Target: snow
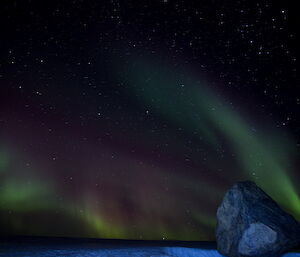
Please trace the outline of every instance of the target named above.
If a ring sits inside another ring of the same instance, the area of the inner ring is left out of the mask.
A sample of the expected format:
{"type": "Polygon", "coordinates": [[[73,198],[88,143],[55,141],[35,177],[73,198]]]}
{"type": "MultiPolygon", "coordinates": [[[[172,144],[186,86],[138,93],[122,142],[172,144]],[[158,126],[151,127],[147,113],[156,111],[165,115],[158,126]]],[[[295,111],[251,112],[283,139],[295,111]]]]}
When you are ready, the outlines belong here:
{"type": "MultiPolygon", "coordinates": [[[[103,248],[99,249],[91,248],[69,247],[63,246],[65,247],[60,246],[56,247],[34,246],[28,247],[24,246],[22,247],[18,247],[0,248],[0,257],[41,257],[39,256],[47,257],[61,256],[68,257],[66,256],[73,257],[223,257],[216,250],[210,249],[204,249],[184,247],[127,247],[115,249],[116,248],[103,248]]],[[[300,257],[300,253],[288,253],[281,256],[288,257],[300,257]]]]}

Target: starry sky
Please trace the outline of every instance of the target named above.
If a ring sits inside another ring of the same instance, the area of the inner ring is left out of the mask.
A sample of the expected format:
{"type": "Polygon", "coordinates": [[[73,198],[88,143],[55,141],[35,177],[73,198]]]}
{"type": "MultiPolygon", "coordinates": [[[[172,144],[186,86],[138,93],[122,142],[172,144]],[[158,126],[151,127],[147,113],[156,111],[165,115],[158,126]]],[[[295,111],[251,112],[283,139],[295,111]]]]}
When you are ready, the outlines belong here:
{"type": "Polygon", "coordinates": [[[25,235],[160,240],[214,240],[215,212],[225,192],[233,183],[243,180],[253,180],[300,222],[300,119],[300,97],[298,69],[298,38],[299,21],[296,6],[288,1],[280,4],[267,0],[211,1],[184,0],[102,1],[83,0],[61,1],[14,0],[1,2],[0,15],[1,40],[0,66],[0,235],[25,235]]]}

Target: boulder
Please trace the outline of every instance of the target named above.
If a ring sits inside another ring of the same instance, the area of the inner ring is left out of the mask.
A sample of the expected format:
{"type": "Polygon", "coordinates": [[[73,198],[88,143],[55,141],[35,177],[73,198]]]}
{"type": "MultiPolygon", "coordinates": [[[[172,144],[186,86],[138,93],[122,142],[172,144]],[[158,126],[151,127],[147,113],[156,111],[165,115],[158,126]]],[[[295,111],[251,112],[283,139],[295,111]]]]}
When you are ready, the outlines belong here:
{"type": "Polygon", "coordinates": [[[300,227],[296,220],[289,214],[283,211],[273,199],[269,196],[253,182],[249,181],[237,183],[230,188],[225,195],[223,200],[217,211],[217,219],[216,238],[218,251],[225,256],[234,257],[275,257],[279,256],[284,252],[300,245],[300,227]]]}

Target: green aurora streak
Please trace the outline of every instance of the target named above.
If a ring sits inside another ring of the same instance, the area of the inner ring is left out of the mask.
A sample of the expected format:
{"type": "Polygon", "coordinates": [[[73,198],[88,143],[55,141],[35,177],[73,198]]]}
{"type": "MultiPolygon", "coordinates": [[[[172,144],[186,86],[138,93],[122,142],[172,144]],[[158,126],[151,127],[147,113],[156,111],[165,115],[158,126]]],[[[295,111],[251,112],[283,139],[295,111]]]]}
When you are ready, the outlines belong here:
{"type": "Polygon", "coordinates": [[[275,134],[270,128],[263,133],[253,132],[249,123],[238,111],[233,110],[231,106],[223,98],[207,88],[209,83],[195,79],[191,76],[181,77],[176,71],[168,69],[163,63],[147,62],[135,60],[134,64],[130,70],[126,70],[129,74],[128,84],[134,95],[139,99],[140,104],[152,109],[156,113],[175,125],[182,128],[188,133],[192,133],[196,130],[202,131],[198,135],[208,142],[213,150],[222,144],[221,137],[226,138],[232,147],[232,150],[240,164],[240,172],[244,172],[246,178],[253,180],[275,199],[284,208],[292,213],[296,219],[300,220],[300,203],[299,192],[296,191],[297,185],[291,181],[295,181],[292,177],[291,164],[296,153],[292,138],[284,132],[275,134]]]}
{"type": "MultiPolygon", "coordinates": [[[[224,137],[230,144],[231,149],[239,163],[239,171],[244,173],[245,179],[253,179],[283,207],[300,220],[300,204],[299,193],[296,189],[298,185],[293,182],[291,163],[296,151],[293,146],[293,140],[282,131],[276,134],[270,129],[264,129],[263,133],[254,132],[251,128],[250,124],[239,112],[235,110],[221,97],[208,88],[208,83],[199,81],[191,76],[183,78],[179,75],[156,63],[135,61],[135,65],[131,68],[127,66],[124,72],[128,86],[139,103],[172,124],[192,135],[197,130],[197,136],[205,141],[210,147],[212,152],[222,146],[224,137]]],[[[59,190],[56,186],[45,181],[37,176],[38,172],[31,171],[32,178],[29,184],[23,179],[22,171],[13,172],[12,163],[15,162],[10,154],[0,148],[0,174],[1,178],[0,197],[0,211],[13,211],[23,213],[28,213],[38,210],[52,211],[60,208],[67,216],[77,218],[86,228],[81,236],[108,238],[137,238],[135,230],[107,219],[103,213],[104,206],[97,209],[92,203],[93,196],[83,195],[81,201],[75,203],[68,199],[62,203],[58,203],[55,196],[59,190]],[[77,213],[80,209],[84,210],[81,215],[77,213]]],[[[145,233],[142,239],[156,239],[159,233],[169,239],[185,240],[189,238],[193,240],[207,240],[206,234],[200,235],[201,231],[182,230],[180,234],[171,230],[158,218],[156,227],[151,230],[145,225],[139,224],[139,230],[144,229],[145,233]]],[[[226,189],[204,181],[197,181],[186,178],[184,174],[171,181],[179,187],[184,184],[196,194],[209,194],[214,199],[219,199],[226,189]]],[[[215,218],[205,211],[203,206],[199,206],[199,212],[193,212],[192,217],[200,224],[206,225],[212,232],[215,225],[215,218]]],[[[16,219],[13,229],[18,232],[23,231],[25,224],[16,219]]],[[[146,212],[144,219],[153,222],[158,216],[146,212]]],[[[208,163],[213,169],[214,163],[208,163]]],[[[33,232],[29,230],[29,235],[33,232]]]]}

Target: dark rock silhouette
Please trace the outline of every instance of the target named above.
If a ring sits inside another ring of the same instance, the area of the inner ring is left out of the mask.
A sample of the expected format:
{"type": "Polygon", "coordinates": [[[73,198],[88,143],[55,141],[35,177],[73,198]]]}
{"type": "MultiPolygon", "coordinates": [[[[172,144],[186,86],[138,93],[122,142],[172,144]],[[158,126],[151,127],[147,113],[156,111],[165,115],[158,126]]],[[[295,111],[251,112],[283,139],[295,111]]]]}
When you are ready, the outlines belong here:
{"type": "Polygon", "coordinates": [[[253,182],[246,181],[237,183],[227,191],[222,202],[217,211],[217,222],[216,235],[218,251],[225,256],[234,257],[275,257],[279,256],[284,252],[292,248],[299,246],[300,242],[300,227],[296,220],[290,215],[282,210],[277,203],[253,182]]]}

